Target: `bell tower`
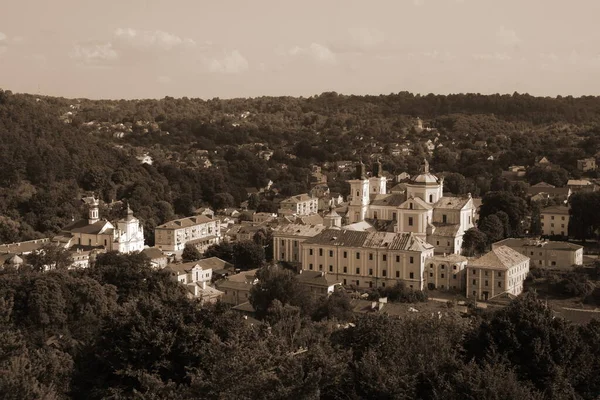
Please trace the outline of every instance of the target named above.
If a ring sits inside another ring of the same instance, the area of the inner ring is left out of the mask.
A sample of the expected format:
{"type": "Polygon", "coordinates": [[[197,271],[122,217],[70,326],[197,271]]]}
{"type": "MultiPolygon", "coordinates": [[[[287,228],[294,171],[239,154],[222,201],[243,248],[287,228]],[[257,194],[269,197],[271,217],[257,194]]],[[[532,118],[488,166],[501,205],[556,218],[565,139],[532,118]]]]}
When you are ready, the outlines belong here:
{"type": "Polygon", "coordinates": [[[348,219],[350,223],[360,222],[364,220],[366,216],[369,203],[369,180],[366,175],[365,166],[361,161],[356,167],[355,179],[348,180],[350,187],[350,197],[351,199],[348,208],[348,219]]]}
{"type": "Polygon", "coordinates": [[[89,211],[88,214],[88,224],[91,225],[99,221],[99,200],[94,197],[90,205],[89,211]]]}

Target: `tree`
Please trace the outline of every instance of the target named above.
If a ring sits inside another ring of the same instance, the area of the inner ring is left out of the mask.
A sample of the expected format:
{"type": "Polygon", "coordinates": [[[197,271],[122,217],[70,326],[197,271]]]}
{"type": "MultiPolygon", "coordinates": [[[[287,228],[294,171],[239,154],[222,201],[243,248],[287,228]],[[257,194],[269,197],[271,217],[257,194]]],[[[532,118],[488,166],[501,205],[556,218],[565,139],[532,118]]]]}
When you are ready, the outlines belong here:
{"type": "Polygon", "coordinates": [[[265,263],[265,251],[263,247],[251,241],[234,242],[233,249],[233,263],[238,268],[247,270],[250,269],[259,268],[265,263]]]}
{"type": "Polygon", "coordinates": [[[463,237],[462,251],[465,256],[472,256],[476,254],[482,254],[485,250],[488,242],[488,238],[483,232],[476,228],[471,228],[466,231],[463,237]]]}
{"type": "Polygon", "coordinates": [[[349,321],[354,316],[353,311],[349,296],[346,293],[342,288],[339,288],[330,295],[324,298],[319,299],[317,308],[316,309],[312,316],[313,319],[319,321],[325,319],[335,319],[341,321],[349,321]]]}
{"type": "Polygon", "coordinates": [[[230,263],[234,263],[234,247],[232,243],[228,242],[222,242],[217,244],[214,244],[208,247],[204,253],[204,258],[216,257],[230,263]]]}
{"type": "Polygon", "coordinates": [[[68,268],[73,264],[73,260],[68,250],[65,249],[54,243],[48,243],[43,245],[40,249],[28,254],[25,259],[27,265],[29,265],[34,271],[57,270],[64,270],[68,268]]]}
{"type": "Polygon", "coordinates": [[[491,214],[481,220],[479,224],[479,230],[486,235],[489,244],[491,244],[504,239],[504,227],[502,222],[496,214],[491,214]]]}
{"type": "Polygon", "coordinates": [[[248,201],[248,209],[253,210],[257,210],[258,207],[260,203],[260,199],[258,195],[259,194],[253,193],[249,196],[248,201]]]}
{"type": "Polygon", "coordinates": [[[192,244],[188,243],[186,243],[182,252],[182,261],[185,262],[191,262],[200,260],[202,258],[202,254],[200,252],[197,247],[192,244]]]}
{"type": "Polygon", "coordinates": [[[505,212],[508,216],[510,224],[510,230],[513,235],[519,235],[522,230],[522,223],[527,212],[528,208],[525,200],[512,194],[512,193],[504,191],[487,192],[482,199],[482,204],[480,210],[480,220],[483,221],[488,215],[495,214],[501,211],[505,212]]]}
{"type": "Polygon", "coordinates": [[[228,193],[217,193],[214,197],[212,203],[213,206],[218,210],[224,209],[230,207],[234,205],[235,201],[232,195],[228,193]]]}

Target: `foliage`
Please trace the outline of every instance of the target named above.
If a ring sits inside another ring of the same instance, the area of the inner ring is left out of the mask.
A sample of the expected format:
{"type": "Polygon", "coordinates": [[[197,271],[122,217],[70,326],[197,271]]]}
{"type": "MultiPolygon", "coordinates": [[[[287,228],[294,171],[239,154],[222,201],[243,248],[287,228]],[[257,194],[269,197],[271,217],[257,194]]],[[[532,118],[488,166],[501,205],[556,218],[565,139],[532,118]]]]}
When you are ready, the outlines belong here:
{"type": "Polygon", "coordinates": [[[188,243],[186,243],[182,252],[181,258],[182,257],[182,262],[191,262],[200,260],[202,258],[202,254],[200,252],[197,247],[192,244],[188,243]]]}
{"type": "Polygon", "coordinates": [[[485,252],[488,243],[488,239],[485,233],[476,228],[469,228],[465,233],[463,237],[462,251],[465,256],[473,256],[477,254],[481,254],[485,252]]]}

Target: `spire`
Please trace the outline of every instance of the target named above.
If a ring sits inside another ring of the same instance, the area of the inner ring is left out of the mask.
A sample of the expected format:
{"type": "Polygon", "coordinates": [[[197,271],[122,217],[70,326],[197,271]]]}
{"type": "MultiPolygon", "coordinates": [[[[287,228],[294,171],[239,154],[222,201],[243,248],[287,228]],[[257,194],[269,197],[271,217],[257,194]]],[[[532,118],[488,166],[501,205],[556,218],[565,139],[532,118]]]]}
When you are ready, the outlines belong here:
{"type": "Polygon", "coordinates": [[[427,160],[428,159],[424,159],[423,166],[423,172],[424,174],[428,174],[429,172],[429,164],[427,160]]]}
{"type": "Polygon", "coordinates": [[[362,158],[358,165],[357,163],[356,170],[356,179],[366,179],[366,170],[365,165],[362,161],[362,158]]]}
{"type": "Polygon", "coordinates": [[[130,208],[129,201],[127,204],[127,214],[126,219],[127,221],[131,221],[134,217],[132,209],[130,208]]]}

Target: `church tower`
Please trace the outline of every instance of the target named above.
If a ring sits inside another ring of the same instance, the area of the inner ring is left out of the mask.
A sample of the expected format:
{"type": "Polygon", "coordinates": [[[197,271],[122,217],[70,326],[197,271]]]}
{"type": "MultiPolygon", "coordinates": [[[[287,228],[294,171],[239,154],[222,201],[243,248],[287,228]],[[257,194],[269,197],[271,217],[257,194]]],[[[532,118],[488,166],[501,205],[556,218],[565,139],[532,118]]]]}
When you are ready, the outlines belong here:
{"type": "Polygon", "coordinates": [[[406,184],[407,190],[407,198],[413,197],[417,198],[417,197],[429,204],[433,205],[434,204],[443,197],[443,179],[441,180],[434,175],[430,173],[428,160],[424,159],[420,174],[406,184]]]}
{"type": "Polygon", "coordinates": [[[133,212],[128,203],[126,217],[118,221],[117,225],[118,229],[115,239],[118,243],[118,251],[124,253],[128,253],[136,251],[142,251],[144,248],[144,240],[143,227],[138,219],[133,214],[133,212]]]}
{"type": "Polygon", "coordinates": [[[329,228],[341,228],[342,224],[342,218],[334,209],[333,205],[331,205],[330,208],[330,212],[326,215],[324,217],[324,225],[329,228]]]}
{"type": "Polygon", "coordinates": [[[373,164],[373,173],[371,178],[369,178],[370,194],[387,194],[387,180],[383,174],[383,168],[379,159],[373,164]]]}
{"type": "Polygon", "coordinates": [[[365,219],[370,200],[369,195],[369,180],[366,175],[365,166],[361,161],[356,167],[355,179],[347,180],[350,185],[350,195],[351,199],[348,208],[348,219],[349,223],[361,222],[365,219]]]}
{"type": "Polygon", "coordinates": [[[94,197],[93,198],[88,213],[88,224],[90,225],[94,224],[99,221],[99,200],[94,197]]]}

